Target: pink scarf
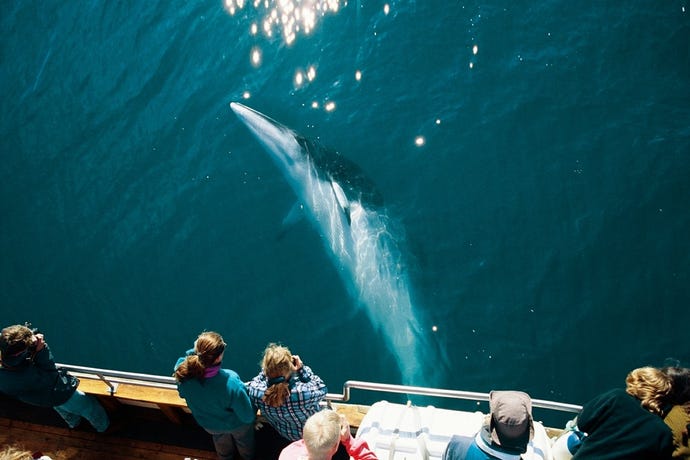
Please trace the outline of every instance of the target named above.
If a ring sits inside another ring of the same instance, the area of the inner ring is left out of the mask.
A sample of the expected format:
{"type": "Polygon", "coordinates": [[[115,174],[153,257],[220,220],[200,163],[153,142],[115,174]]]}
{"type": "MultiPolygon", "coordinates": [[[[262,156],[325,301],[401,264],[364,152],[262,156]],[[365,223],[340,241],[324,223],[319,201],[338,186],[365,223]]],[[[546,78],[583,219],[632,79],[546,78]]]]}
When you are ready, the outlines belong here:
{"type": "Polygon", "coordinates": [[[221,367],[221,366],[220,362],[219,364],[207,367],[204,372],[204,378],[210,378],[215,376],[218,374],[221,367]]]}

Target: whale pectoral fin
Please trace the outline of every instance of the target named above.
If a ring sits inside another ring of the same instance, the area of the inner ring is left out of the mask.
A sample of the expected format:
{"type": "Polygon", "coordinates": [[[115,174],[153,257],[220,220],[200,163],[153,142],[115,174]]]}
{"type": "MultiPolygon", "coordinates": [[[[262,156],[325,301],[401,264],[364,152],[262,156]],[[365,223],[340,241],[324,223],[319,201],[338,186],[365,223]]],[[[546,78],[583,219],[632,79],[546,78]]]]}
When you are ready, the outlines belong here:
{"type": "Polygon", "coordinates": [[[282,239],[295,225],[303,219],[305,214],[303,204],[299,202],[296,202],[285,217],[282,222],[281,229],[276,238],[278,240],[282,239]]]}
{"type": "Polygon", "coordinates": [[[349,201],[346,196],[341,186],[336,182],[332,180],[331,182],[331,186],[334,193],[337,201],[349,225],[351,225],[350,206],[349,201]]]}

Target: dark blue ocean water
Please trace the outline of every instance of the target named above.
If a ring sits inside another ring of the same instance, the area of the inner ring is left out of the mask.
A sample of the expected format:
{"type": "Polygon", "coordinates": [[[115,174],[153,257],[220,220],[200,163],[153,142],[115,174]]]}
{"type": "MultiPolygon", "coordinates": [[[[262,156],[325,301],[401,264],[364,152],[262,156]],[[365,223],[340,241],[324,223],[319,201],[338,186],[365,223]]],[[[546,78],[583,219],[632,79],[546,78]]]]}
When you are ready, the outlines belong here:
{"type": "Polygon", "coordinates": [[[283,341],[337,391],[346,379],[402,382],[396,355],[345,287],[316,230],[304,220],[283,234],[282,221],[296,200],[284,177],[228,107],[238,100],[335,149],[364,169],[380,190],[403,254],[426,356],[441,387],[479,391],[518,387],[538,398],[581,403],[606,388],[622,385],[627,371],[642,364],[690,363],[690,6],[686,0],[618,2],[524,1],[340,2],[336,13],[323,2],[302,2],[300,18],[316,17],[309,34],[304,24],[291,36],[288,22],[263,26],[269,11],[250,2],[222,1],[72,2],[4,1],[0,7],[1,162],[0,167],[0,311],[3,324],[31,321],[42,330],[60,362],[164,375],[202,329],[219,330],[231,347],[225,362],[247,380],[257,372],[262,349],[270,341],[283,341]]]}

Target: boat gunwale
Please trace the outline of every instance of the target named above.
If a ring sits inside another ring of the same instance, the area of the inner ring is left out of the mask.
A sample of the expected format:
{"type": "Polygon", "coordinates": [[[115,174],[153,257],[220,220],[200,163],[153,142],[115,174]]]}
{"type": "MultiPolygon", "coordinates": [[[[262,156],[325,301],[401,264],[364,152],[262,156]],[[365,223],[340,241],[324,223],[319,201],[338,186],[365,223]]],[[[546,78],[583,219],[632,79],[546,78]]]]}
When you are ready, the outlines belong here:
{"type": "MultiPolygon", "coordinates": [[[[347,380],[343,385],[343,390],[341,394],[335,393],[328,393],[325,397],[326,401],[339,402],[349,402],[351,398],[351,390],[359,390],[388,393],[396,393],[421,396],[426,396],[475,401],[489,401],[489,393],[467,391],[381,383],[356,380],[347,380]]],[[[176,382],[174,377],[139,373],[65,364],[57,364],[57,366],[72,372],[78,377],[96,378],[102,380],[111,390],[112,396],[117,396],[117,384],[121,383],[136,384],[165,389],[176,389],[176,382]]],[[[572,413],[579,413],[583,407],[579,405],[540,399],[532,399],[532,406],[536,408],[572,413]]]]}

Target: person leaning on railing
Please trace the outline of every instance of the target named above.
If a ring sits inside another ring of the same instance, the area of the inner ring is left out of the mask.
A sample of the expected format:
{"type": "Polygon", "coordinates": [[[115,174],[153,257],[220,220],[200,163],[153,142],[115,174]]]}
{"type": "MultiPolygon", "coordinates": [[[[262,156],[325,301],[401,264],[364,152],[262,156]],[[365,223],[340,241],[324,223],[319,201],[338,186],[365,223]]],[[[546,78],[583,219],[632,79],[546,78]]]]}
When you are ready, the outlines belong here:
{"type": "Polygon", "coordinates": [[[255,452],[254,425],[255,415],[243,382],[235,371],[221,368],[226,345],[221,335],[215,332],[202,332],[194,343],[194,348],[187,351],[185,356],[178,359],[175,365],[174,376],[178,383],[178,392],[185,400],[193,416],[199,425],[211,434],[218,457],[222,460],[233,460],[235,448],[244,460],[253,460],[255,452]]]}
{"type": "Polygon", "coordinates": [[[82,417],[88,420],[99,433],[108,430],[110,422],[106,412],[94,397],[78,390],[78,379],[62,369],[57,368],[52,354],[41,333],[24,325],[15,325],[4,328],[0,333],[0,392],[7,394],[29,404],[54,408],[71,428],[75,428],[81,421],[82,417]]]}
{"type": "Polygon", "coordinates": [[[288,441],[295,441],[301,439],[304,424],[309,417],[321,409],[320,403],[325,397],[328,391],[326,385],[318,375],[314,374],[310,368],[304,364],[298,355],[292,355],[288,348],[271,342],[265,350],[262,362],[262,371],[247,384],[248,392],[254,408],[260,410],[262,415],[280,435],[288,441]]]}
{"type": "Polygon", "coordinates": [[[662,405],[671,389],[670,379],[658,369],[651,367],[643,367],[631,371],[626,378],[626,389],[618,388],[603,393],[586,403],[577,418],[577,428],[585,434],[572,460],[615,460],[650,459],[660,460],[672,458],[673,440],[671,431],[662,420],[662,405]]]}

